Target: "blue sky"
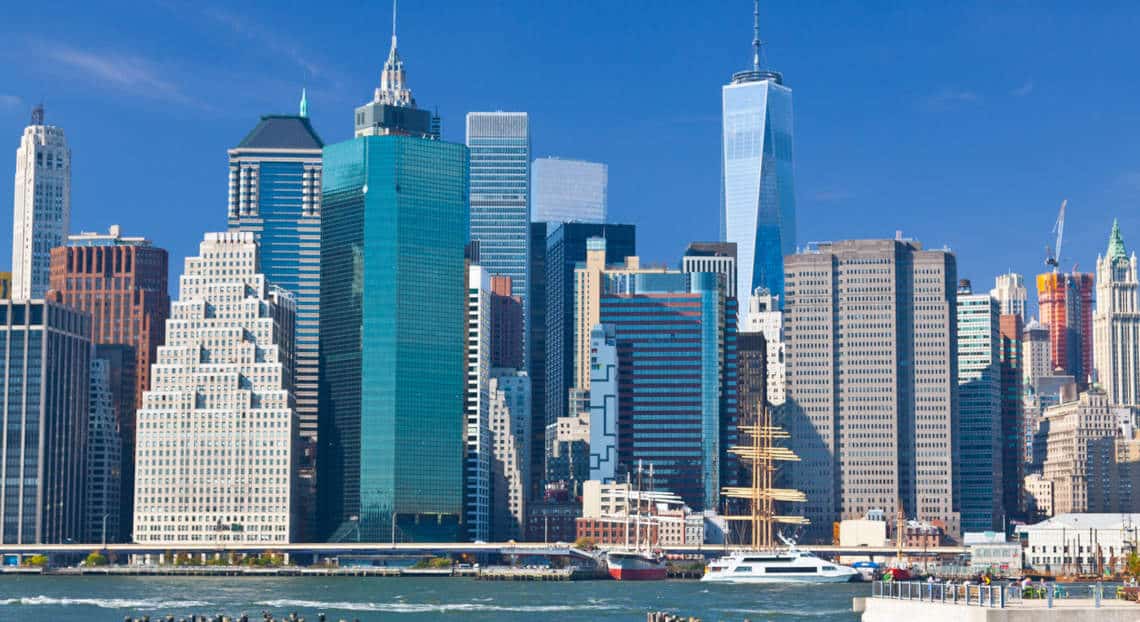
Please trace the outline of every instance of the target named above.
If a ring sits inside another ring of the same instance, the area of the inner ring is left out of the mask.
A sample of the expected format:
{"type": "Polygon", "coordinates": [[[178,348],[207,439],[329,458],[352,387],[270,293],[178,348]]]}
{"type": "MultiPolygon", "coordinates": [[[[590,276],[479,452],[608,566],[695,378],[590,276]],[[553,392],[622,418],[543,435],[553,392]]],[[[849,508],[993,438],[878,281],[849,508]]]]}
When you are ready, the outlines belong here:
{"type": "MultiPolygon", "coordinates": [[[[761,18],[767,66],[781,71],[794,91],[799,242],[893,235],[897,229],[931,247],[948,246],[958,253],[960,275],[988,289],[995,274],[1011,268],[1031,276],[1040,270],[1058,205],[1070,199],[1062,265],[1091,271],[1106,242],[1112,218],[1119,217],[1126,243],[1140,243],[1140,82],[1135,63],[1140,6],[1134,3],[956,2],[805,2],[763,2],[761,18]]],[[[387,2],[162,2],[9,2],[0,28],[0,134],[9,145],[0,155],[13,179],[15,149],[33,103],[45,101],[48,120],[65,128],[73,149],[72,229],[101,231],[114,222],[171,250],[175,276],[205,231],[225,228],[226,153],[265,113],[294,111],[302,85],[308,87],[312,122],[328,143],[351,137],[353,108],[370,98],[390,42],[390,6],[387,2]]],[[[610,165],[610,219],[638,224],[639,250],[649,261],[674,263],[688,241],[718,236],[720,86],[750,62],[751,4],[748,0],[466,0],[401,1],[399,43],[417,102],[443,114],[445,140],[463,141],[463,114],[476,109],[530,111],[535,154],[602,160],[610,165]]],[[[0,266],[10,255],[12,184],[0,183],[0,266]]]]}

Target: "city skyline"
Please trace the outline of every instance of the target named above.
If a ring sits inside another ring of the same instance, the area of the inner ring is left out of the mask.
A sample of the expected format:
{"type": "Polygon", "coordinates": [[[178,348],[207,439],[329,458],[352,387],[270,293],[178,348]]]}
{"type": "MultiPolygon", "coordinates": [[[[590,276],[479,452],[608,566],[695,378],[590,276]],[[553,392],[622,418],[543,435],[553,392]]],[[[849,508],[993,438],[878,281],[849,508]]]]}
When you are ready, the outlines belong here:
{"type": "MultiPolygon", "coordinates": [[[[889,237],[897,228],[935,248],[948,244],[961,258],[960,273],[982,286],[998,267],[1032,275],[1041,267],[1055,205],[1069,197],[1072,219],[1090,226],[1071,226],[1062,265],[1090,270],[1112,216],[1119,216],[1125,237],[1140,225],[1126,210],[1136,192],[1132,146],[1116,145],[1113,123],[1129,118],[1137,95],[1130,85],[1107,84],[1117,31],[1138,19],[1130,9],[1095,16],[1059,8],[1027,13],[978,5],[863,13],[854,7],[815,8],[766,3],[760,11],[767,64],[783,71],[797,90],[796,199],[801,225],[797,241],[889,237]],[[1096,102],[1062,148],[1043,141],[1064,119],[1069,96],[1096,102]],[[994,214],[1003,236],[980,235],[966,223],[994,214]],[[982,57],[999,59],[964,79],[951,70],[982,57]],[[1062,28],[1071,44],[1063,52],[1051,44],[1062,28]],[[1064,164],[1070,155],[1090,164],[1075,172],[1064,164]],[[850,74],[891,76],[888,86],[879,83],[850,74]],[[1084,36],[1102,43],[1080,46],[1084,36]],[[844,97],[843,115],[834,98],[844,97]]],[[[359,103],[359,91],[375,85],[386,50],[387,6],[372,6],[378,38],[337,36],[341,23],[320,27],[309,44],[294,16],[170,5],[142,10],[126,21],[115,6],[98,16],[78,8],[55,30],[62,39],[47,41],[14,32],[2,54],[13,55],[30,46],[43,51],[34,60],[1,68],[0,127],[14,137],[42,97],[50,119],[65,128],[76,155],[73,230],[104,230],[112,221],[129,222],[172,251],[175,267],[194,250],[194,239],[178,232],[222,229],[221,215],[200,206],[222,204],[225,166],[218,154],[245,135],[251,115],[292,111],[305,86],[317,131],[335,143],[351,133],[343,112],[359,103]],[[142,184],[176,181],[187,190],[163,199],[169,209],[155,210],[142,191],[106,204],[106,167],[120,162],[142,171],[142,184]],[[228,76],[198,65],[187,42],[201,35],[239,51],[228,76]],[[109,46],[78,21],[122,20],[129,36],[109,46]],[[254,65],[259,88],[238,89],[219,100],[204,79],[245,81],[254,65]],[[182,19],[162,46],[143,33],[148,24],[172,13],[182,19]],[[318,36],[345,39],[326,51],[314,42],[318,36]],[[170,155],[153,163],[142,156],[153,148],[170,155]],[[145,129],[153,123],[168,128],[158,135],[145,129]],[[185,166],[191,158],[216,165],[185,166]]],[[[401,6],[402,50],[420,100],[439,105],[446,140],[459,141],[466,111],[501,109],[527,110],[532,116],[535,155],[597,160],[610,166],[610,221],[643,225],[646,261],[672,259],[690,239],[716,239],[719,174],[719,88],[728,73],[750,62],[751,8],[747,2],[722,2],[692,23],[667,4],[654,14],[652,30],[633,6],[553,10],[517,4],[463,6],[437,18],[419,4],[401,6]],[[528,37],[471,51],[466,64],[497,56],[496,70],[471,81],[454,60],[456,45],[434,45],[426,32],[436,27],[474,35],[493,21],[500,30],[534,33],[563,24],[562,47],[524,60],[509,47],[532,44],[528,37]],[[584,101],[580,71],[534,72],[531,66],[610,56],[620,47],[629,60],[593,77],[605,88],[626,83],[615,104],[622,109],[639,100],[637,119],[591,120],[585,133],[572,109],[584,101]],[[695,97],[680,117],[664,95],[698,68],[708,75],[685,87],[695,97]],[[701,43],[694,54],[660,54],[695,38],[701,43]],[[651,45],[630,46],[626,32],[651,45]],[[587,31],[591,17],[603,18],[587,31]]],[[[21,32],[35,32],[38,17],[15,6],[10,23],[21,32]]]]}

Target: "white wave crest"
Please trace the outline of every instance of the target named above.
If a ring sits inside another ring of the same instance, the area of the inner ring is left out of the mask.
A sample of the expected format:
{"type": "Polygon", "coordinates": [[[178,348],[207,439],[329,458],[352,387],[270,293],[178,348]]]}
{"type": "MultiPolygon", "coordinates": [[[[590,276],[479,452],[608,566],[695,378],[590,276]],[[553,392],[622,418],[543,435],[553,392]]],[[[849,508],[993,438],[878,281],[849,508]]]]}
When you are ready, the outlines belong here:
{"type": "Polygon", "coordinates": [[[40,595],[23,597],[0,599],[0,606],[88,606],[109,609],[149,610],[178,608],[201,607],[211,605],[207,602],[188,600],[141,600],[110,598],[106,599],[92,598],[59,598],[40,595]]]}
{"type": "Polygon", "coordinates": [[[474,612],[553,612],[591,610],[614,610],[618,607],[597,604],[589,605],[493,605],[475,602],[469,603],[415,603],[399,602],[381,603],[334,601],[330,602],[288,599],[260,601],[255,605],[276,608],[292,608],[316,610],[369,611],[401,613],[439,613],[463,611],[474,612]]]}

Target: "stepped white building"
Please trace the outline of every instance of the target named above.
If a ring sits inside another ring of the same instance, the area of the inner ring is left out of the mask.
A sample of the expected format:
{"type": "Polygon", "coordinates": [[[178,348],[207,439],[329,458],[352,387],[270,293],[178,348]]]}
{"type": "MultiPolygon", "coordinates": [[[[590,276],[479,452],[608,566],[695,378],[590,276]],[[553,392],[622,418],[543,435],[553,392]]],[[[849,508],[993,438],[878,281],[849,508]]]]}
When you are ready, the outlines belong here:
{"type": "Polygon", "coordinates": [[[491,535],[494,541],[522,540],[525,536],[526,514],[526,493],[530,488],[529,457],[531,392],[530,380],[526,372],[510,368],[493,368],[491,372],[488,389],[490,429],[493,443],[492,484],[492,530],[491,535]]]}
{"type": "Polygon", "coordinates": [[[294,408],[292,343],[295,303],[286,291],[271,290],[259,269],[258,248],[252,232],[207,233],[198,257],[188,257],[180,283],[180,299],[173,302],[164,345],[160,346],[152,370],[152,388],[145,393],[137,415],[134,541],[141,543],[183,544],[214,543],[224,544],[289,543],[293,527],[293,479],[297,425],[294,408]]]}

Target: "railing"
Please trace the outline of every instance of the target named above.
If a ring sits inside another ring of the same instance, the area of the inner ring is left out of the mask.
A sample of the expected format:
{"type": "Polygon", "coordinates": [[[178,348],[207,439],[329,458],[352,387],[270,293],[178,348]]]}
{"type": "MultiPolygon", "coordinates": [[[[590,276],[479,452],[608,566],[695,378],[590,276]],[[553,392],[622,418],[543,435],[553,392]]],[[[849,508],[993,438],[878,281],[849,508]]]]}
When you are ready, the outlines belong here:
{"type": "Polygon", "coordinates": [[[1070,599],[1090,599],[1094,608],[1100,608],[1103,600],[1120,597],[1118,590],[1112,585],[1106,587],[1103,583],[1081,584],[1034,583],[1024,587],[1018,583],[995,583],[991,585],[947,582],[878,581],[873,584],[872,597],[879,598],[932,602],[989,608],[1005,608],[1012,605],[1041,606],[1051,609],[1057,605],[1056,601],[1070,599]]]}
{"type": "Polygon", "coordinates": [[[1021,601],[1021,589],[1014,584],[972,585],[968,584],[933,582],[890,581],[878,581],[873,584],[873,597],[964,605],[991,608],[1005,608],[1012,602],[1021,601]]]}

